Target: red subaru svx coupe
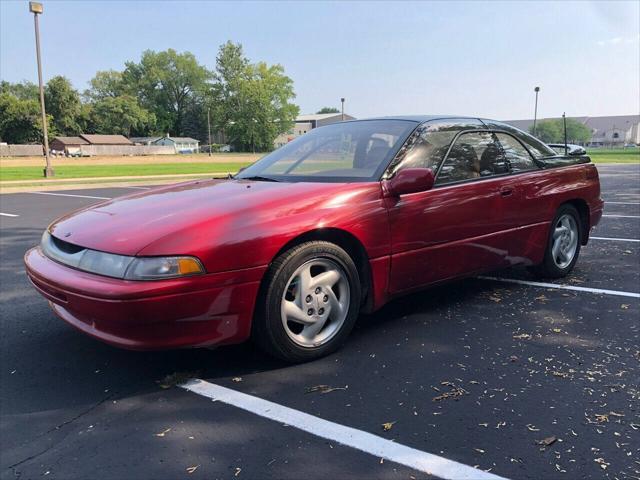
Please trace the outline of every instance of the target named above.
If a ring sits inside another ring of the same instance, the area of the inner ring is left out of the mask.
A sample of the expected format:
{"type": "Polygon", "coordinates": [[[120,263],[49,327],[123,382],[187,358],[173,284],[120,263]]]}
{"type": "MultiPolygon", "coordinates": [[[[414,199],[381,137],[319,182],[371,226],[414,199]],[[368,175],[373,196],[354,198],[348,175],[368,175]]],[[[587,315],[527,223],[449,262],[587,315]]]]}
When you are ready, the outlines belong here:
{"type": "Polygon", "coordinates": [[[60,218],[48,227],[40,244],[24,255],[28,276],[58,316],[78,329],[109,344],[132,349],[159,349],[239,343],[250,338],[267,351],[289,361],[306,361],[334,351],[347,338],[360,312],[373,312],[394,297],[441,282],[521,263],[542,277],[562,277],[572,270],[593,226],[599,221],[603,210],[597,169],[586,156],[561,156],[537,139],[508,125],[483,119],[434,116],[386,118],[344,122],[317,128],[269,154],[231,179],[193,181],[110,200],[60,218]]]}

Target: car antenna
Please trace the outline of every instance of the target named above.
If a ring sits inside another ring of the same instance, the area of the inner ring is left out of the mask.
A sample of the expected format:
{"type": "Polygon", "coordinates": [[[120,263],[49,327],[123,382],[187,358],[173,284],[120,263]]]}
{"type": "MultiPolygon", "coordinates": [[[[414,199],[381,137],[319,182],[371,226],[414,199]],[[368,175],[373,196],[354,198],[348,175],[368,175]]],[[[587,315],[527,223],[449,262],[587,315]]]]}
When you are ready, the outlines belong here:
{"type": "Polygon", "coordinates": [[[566,116],[565,113],[567,112],[563,112],[563,124],[564,132],[565,156],[569,155],[568,154],[567,134],[566,116]]]}

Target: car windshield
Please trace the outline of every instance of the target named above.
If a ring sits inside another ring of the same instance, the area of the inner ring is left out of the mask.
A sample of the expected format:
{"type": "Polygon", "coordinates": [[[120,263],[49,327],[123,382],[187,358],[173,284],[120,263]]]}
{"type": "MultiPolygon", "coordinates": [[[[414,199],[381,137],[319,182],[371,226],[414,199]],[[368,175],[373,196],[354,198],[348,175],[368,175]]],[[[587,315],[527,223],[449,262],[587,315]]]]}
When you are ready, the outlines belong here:
{"type": "Polygon", "coordinates": [[[234,178],[273,181],[352,182],[377,180],[407,137],[418,126],[415,122],[400,120],[367,120],[339,123],[317,128],[274,151],[240,173],[234,178]]]}

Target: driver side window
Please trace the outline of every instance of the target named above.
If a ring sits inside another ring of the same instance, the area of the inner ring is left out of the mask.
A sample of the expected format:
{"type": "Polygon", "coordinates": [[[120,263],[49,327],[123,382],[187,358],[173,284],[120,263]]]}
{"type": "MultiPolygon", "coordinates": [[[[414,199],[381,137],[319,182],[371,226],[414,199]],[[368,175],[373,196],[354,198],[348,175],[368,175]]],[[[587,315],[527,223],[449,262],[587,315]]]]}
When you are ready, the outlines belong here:
{"type": "Polygon", "coordinates": [[[438,174],[435,184],[440,185],[470,180],[508,173],[508,167],[505,161],[503,153],[495,136],[488,132],[473,132],[460,135],[452,147],[443,165],[438,174]]]}

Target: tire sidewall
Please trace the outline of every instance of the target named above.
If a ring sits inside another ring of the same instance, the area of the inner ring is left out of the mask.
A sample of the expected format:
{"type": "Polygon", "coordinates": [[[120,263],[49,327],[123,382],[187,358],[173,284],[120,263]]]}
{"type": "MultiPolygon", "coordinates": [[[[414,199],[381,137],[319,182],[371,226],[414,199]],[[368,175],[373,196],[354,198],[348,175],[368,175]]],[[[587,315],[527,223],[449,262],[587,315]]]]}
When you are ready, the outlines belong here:
{"type": "Polygon", "coordinates": [[[285,360],[296,362],[303,362],[327,355],[335,350],[344,342],[351,331],[358,317],[361,297],[361,284],[357,269],[352,259],[343,249],[332,243],[316,241],[303,244],[283,254],[285,257],[283,262],[274,262],[275,270],[272,274],[270,283],[267,287],[264,297],[264,315],[256,320],[264,326],[256,334],[269,336],[265,339],[273,347],[268,350],[285,360]],[[346,274],[350,292],[350,303],[348,312],[342,327],[332,338],[322,345],[315,347],[304,347],[294,342],[287,334],[281,318],[281,303],[284,291],[289,280],[298,267],[311,260],[319,258],[329,259],[339,265],[346,274]]]}

